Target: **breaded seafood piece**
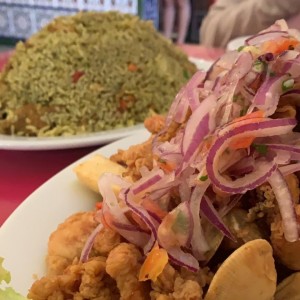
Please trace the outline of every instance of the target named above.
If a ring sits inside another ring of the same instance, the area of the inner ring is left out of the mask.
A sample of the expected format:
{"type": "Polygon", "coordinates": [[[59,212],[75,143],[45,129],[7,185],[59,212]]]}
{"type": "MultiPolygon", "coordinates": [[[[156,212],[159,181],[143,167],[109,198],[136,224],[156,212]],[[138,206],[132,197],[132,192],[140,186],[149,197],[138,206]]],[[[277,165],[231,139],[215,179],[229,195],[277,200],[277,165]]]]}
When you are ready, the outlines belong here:
{"type": "Polygon", "coordinates": [[[139,272],[141,267],[142,255],[140,251],[134,245],[126,243],[121,243],[110,252],[106,262],[106,271],[112,278],[116,280],[118,288],[120,292],[121,297],[119,298],[122,300],[132,300],[130,299],[138,300],[149,299],[149,295],[148,284],[140,281],[138,279],[139,272]]]}
{"type": "Polygon", "coordinates": [[[119,294],[114,281],[105,273],[106,259],[105,257],[94,257],[85,263],[81,263],[70,265],[61,275],[45,276],[35,282],[34,283],[29,291],[28,298],[35,300],[65,300],[69,299],[84,300],[94,299],[101,300],[110,300],[119,299],[119,294]]]}
{"type": "Polygon", "coordinates": [[[151,300],[175,300],[179,299],[194,300],[201,300],[203,292],[201,285],[205,283],[202,276],[197,276],[197,274],[188,276],[187,272],[179,272],[174,269],[170,264],[167,264],[162,272],[156,281],[152,283],[151,300]],[[199,280],[203,282],[199,283],[199,280]]]}
{"type": "Polygon", "coordinates": [[[160,115],[156,114],[154,115],[149,117],[145,119],[144,124],[145,128],[150,132],[153,134],[155,134],[162,130],[165,124],[165,116],[160,115]]]}
{"type": "Polygon", "coordinates": [[[140,171],[139,171],[141,167],[146,167],[151,170],[153,167],[153,162],[152,143],[153,137],[151,137],[143,143],[131,146],[126,150],[118,150],[118,152],[110,157],[111,160],[126,167],[126,171],[123,175],[124,177],[128,176],[132,178],[134,182],[141,177],[140,171]]]}
{"type": "MultiPolygon", "coordinates": [[[[49,239],[47,260],[48,274],[53,275],[62,274],[63,270],[75,260],[73,259],[79,259],[83,248],[86,241],[89,236],[96,227],[97,223],[94,219],[94,212],[81,212],[73,215],[68,218],[61,224],[58,227],[51,235],[49,239]]],[[[120,235],[106,228],[100,232],[96,238],[93,250],[91,255],[107,255],[111,249],[120,243],[120,235]]]]}

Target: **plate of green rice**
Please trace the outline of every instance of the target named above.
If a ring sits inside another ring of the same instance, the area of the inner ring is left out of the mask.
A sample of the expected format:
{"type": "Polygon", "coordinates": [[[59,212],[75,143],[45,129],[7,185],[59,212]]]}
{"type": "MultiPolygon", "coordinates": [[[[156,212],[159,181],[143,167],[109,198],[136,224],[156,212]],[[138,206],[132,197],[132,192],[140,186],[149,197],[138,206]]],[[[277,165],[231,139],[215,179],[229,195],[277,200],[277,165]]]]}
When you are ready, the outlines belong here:
{"type": "Polygon", "coordinates": [[[75,15],[58,17],[24,42],[19,42],[4,69],[0,74],[0,149],[38,150],[43,149],[57,149],[89,146],[103,144],[133,134],[142,128],[144,119],[153,114],[164,114],[180,88],[188,81],[198,68],[208,69],[210,62],[190,58],[161,35],[149,21],[143,21],[136,16],[114,12],[103,13],[99,12],[81,12],[75,15]]]}

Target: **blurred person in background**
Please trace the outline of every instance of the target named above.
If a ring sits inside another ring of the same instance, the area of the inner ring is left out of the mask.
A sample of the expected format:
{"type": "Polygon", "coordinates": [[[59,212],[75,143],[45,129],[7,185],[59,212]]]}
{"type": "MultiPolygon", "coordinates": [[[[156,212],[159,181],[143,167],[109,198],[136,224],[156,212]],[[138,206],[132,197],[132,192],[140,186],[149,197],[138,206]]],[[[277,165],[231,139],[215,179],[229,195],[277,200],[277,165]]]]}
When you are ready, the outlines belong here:
{"type": "Polygon", "coordinates": [[[186,39],[188,29],[190,21],[191,13],[191,5],[190,0],[163,0],[163,35],[171,40],[175,24],[176,6],[178,7],[177,13],[178,17],[177,28],[178,28],[177,33],[176,44],[180,45],[184,43],[186,39]]]}
{"type": "Polygon", "coordinates": [[[255,34],[271,25],[278,19],[285,19],[290,27],[300,29],[300,0],[217,0],[210,8],[200,27],[200,43],[206,46],[217,47],[225,47],[229,41],[237,37],[255,34]]]}

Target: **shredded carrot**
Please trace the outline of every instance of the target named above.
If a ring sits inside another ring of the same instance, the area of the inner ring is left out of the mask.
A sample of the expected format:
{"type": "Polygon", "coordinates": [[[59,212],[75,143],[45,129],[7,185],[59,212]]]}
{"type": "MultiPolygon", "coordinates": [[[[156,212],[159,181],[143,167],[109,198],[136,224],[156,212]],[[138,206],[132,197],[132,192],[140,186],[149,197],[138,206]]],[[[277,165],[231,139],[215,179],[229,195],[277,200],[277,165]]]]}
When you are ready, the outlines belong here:
{"type": "Polygon", "coordinates": [[[256,111],[234,119],[233,122],[236,123],[234,122],[239,122],[244,120],[253,119],[259,119],[264,118],[264,112],[260,110],[259,110],[257,111],[256,111]]]}
{"type": "Polygon", "coordinates": [[[147,256],[142,266],[141,267],[139,275],[139,281],[144,281],[149,280],[156,281],[158,276],[163,272],[163,270],[168,262],[168,254],[166,250],[162,248],[158,248],[160,247],[156,244],[147,256]]]}
{"type": "MultiPolygon", "coordinates": [[[[237,138],[232,140],[229,145],[229,148],[233,150],[248,148],[253,142],[255,138],[254,136],[245,136],[247,137],[237,138]]],[[[239,122],[244,121],[248,123],[262,122],[264,119],[264,112],[259,110],[257,111],[256,111],[241,117],[239,117],[233,120],[232,124],[239,122]]]]}
{"type": "Polygon", "coordinates": [[[96,205],[96,209],[98,210],[102,209],[103,206],[103,202],[97,202],[96,205]]]}
{"type": "Polygon", "coordinates": [[[176,166],[175,164],[167,161],[162,161],[158,160],[157,162],[159,167],[164,171],[167,173],[169,173],[175,170],[176,166]]]}
{"type": "Polygon", "coordinates": [[[128,65],[128,71],[132,72],[136,72],[138,69],[137,65],[136,65],[132,63],[131,63],[129,64],[128,65]]]}
{"type": "Polygon", "coordinates": [[[235,150],[242,149],[250,147],[250,146],[253,142],[255,138],[256,137],[250,136],[248,137],[246,137],[234,139],[230,142],[229,147],[230,149],[235,150]]]}
{"type": "Polygon", "coordinates": [[[262,46],[262,50],[265,52],[270,52],[275,54],[279,54],[286,50],[288,50],[297,46],[298,44],[299,46],[299,41],[295,39],[291,39],[281,38],[276,40],[266,41],[262,46]]]}

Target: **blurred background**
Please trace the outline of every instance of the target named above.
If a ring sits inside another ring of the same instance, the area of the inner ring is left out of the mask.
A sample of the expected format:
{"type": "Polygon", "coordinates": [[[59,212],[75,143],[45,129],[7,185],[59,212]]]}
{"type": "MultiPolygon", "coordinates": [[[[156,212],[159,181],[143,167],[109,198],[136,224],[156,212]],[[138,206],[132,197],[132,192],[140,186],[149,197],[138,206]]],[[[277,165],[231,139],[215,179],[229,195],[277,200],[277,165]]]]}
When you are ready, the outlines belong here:
{"type": "MultiPolygon", "coordinates": [[[[113,10],[139,15],[143,19],[148,20],[152,20],[158,30],[163,31],[163,24],[164,12],[167,2],[163,0],[0,0],[0,51],[5,51],[14,46],[17,41],[25,39],[34,33],[51,20],[56,17],[62,15],[73,14],[80,10],[108,11],[113,10]]],[[[204,17],[207,13],[209,7],[213,2],[213,0],[184,0],[189,1],[190,11],[188,18],[188,27],[187,34],[185,38],[185,43],[199,43],[199,28],[204,17]]],[[[178,23],[178,15],[181,9],[175,9],[175,26],[171,37],[175,42],[178,23]]],[[[172,3],[178,6],[178,2],[172,3]]]]}

